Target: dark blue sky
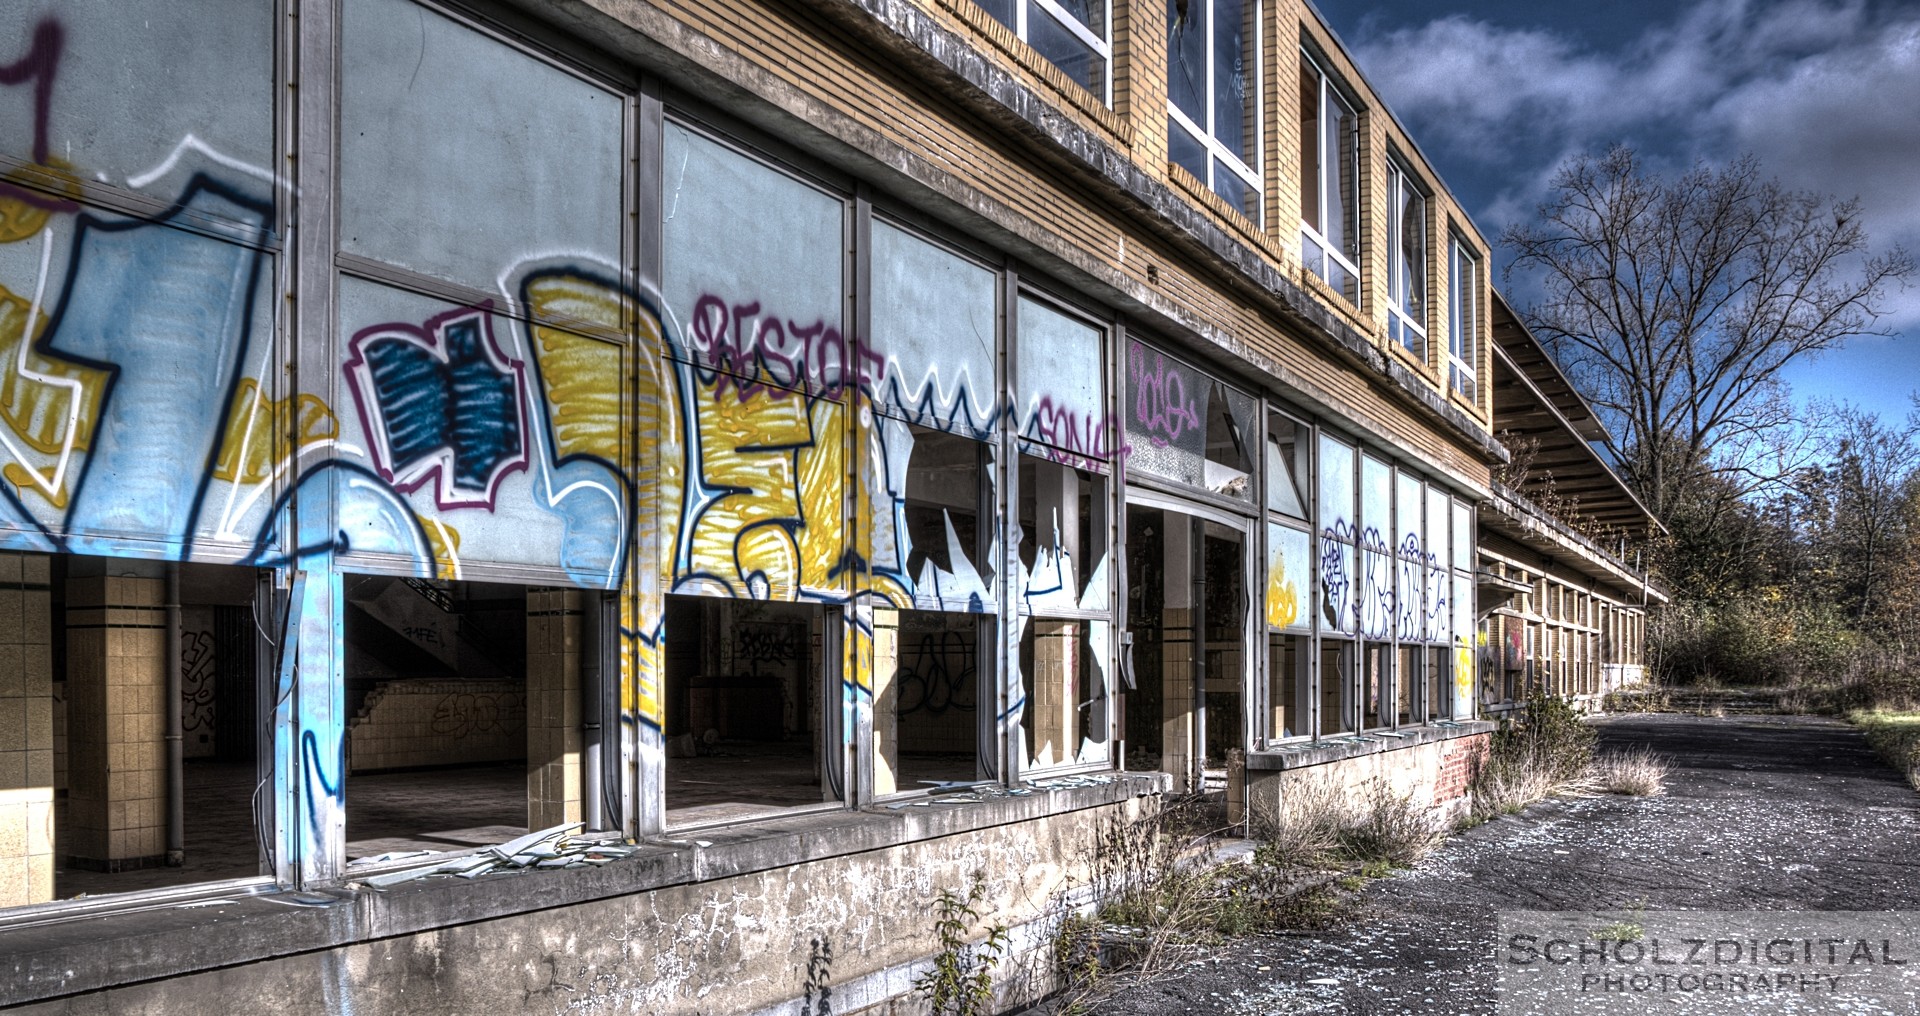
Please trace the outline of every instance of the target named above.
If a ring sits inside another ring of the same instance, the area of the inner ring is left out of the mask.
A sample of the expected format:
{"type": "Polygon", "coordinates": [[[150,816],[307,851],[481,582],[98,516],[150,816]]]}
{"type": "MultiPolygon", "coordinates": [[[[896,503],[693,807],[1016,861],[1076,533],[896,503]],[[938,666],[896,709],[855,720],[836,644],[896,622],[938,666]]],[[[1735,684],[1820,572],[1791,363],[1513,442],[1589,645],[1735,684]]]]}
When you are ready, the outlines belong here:
{"type": "MultiPolygon", "coordinates": [[[[1765,172],[1792,187],[1861,201],[1875,250],[1897,243],[1920,256],[1920,0],[1612,0],[1582,4],[1533,0],[1315,0],[1371,81],[1488,236],[1533,213],[1555,168],[1566,156],[1625,141],[1661,170],[1755,154],[1765,172]]],[[[1879,327],[1899,334],[1895,339],[1864,337],[1795,369],[1790,378],[1796,401],[1846,400],[1891,418],[1904,417],[1920,384],[1920,285],[1891,295],[1879,327]]]]}

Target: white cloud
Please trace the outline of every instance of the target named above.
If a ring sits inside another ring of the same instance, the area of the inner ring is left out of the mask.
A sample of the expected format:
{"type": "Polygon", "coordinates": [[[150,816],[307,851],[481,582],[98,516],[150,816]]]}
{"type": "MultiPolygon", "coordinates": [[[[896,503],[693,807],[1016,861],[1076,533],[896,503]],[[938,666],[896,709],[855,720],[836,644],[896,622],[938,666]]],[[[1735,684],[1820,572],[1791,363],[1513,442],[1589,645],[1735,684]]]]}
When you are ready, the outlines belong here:
{"type": "MultiPolygon", "coordinates": [[[[1454,175],[1473,174],[1490,197],[1475,213],[1492,230],[1532,213],[1562,159],[1621,140],[1639,148],[1648,167],[1666,168],[1754,153],[1767,173],[1794,187],[1861,201],[1875,247],[1897,242],[1920,254],[1920,11],[1870,8],[1864,0],[1702,0],[1684,9],[1673,23],[1651,24],[1627,46],[1605,52],[1549,30],[1508,28],[1460,15],[1360,38],[1354,48],[1360,65],[1423,147],[1454,175]]],[[[1903,326],[1920,325],[1920,285],[1895,298],[1891,320],[1903,326]]]]}

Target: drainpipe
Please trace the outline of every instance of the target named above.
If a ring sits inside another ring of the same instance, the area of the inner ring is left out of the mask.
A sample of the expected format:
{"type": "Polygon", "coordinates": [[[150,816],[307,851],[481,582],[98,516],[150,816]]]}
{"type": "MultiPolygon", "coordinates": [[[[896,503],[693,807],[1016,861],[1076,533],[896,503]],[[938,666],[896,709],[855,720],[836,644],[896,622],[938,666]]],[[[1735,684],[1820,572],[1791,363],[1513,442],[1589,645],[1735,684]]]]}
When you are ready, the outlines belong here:
{"type": "Polygon", "coordinates": [[[184,863],[184,817],[182,687],[180,629],[181,620],[179,563],[168,563],[166,567],[165,590],[165,675],[167,782],[166,865],[179,866],[184,863]]]}
{"type": "Polygon", "coordinates": [[[602,771],[602,749],[604,712],[603,671],[604,648],[602,644],[605,597],[597,591],[588,590],[582,597],[580,620],[580,699],[582,711],[582,757],[580,771],[582,798],[582,818],[586,831],[603,830],[605,810],[602,771]]]}

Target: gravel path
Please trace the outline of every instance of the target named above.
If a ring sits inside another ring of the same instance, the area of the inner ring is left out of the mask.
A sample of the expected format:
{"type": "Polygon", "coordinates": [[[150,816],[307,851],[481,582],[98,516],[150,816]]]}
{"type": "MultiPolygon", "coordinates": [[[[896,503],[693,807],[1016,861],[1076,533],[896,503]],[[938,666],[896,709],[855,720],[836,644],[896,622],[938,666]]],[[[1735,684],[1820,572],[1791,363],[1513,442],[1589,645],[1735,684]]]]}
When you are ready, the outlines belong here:
{"type": "MultiPolygon", "coordinates": [[[[1616,717],[1600,722],[1602,751],[1643,745],[1671,760],[1667,795],[1657,798],[1607,797],[1549,802],[1452,837],[1417,868],[1370,884],[1362,893],[1359,920],[1336,932],[1240,940],[1182,974],[1146,984],[1125,984],[1092,1011],[1115,1016],[1334,1014],[1420,1014],[1495,1013],[1495,913],[1508,910],[1920,910],[1920,796],[1868,749],[1855,729],[1831,720],[1786,716],[1697,717],[1657,714],[1616,717]]],[[[1773,1005],[1755,1011],[1910,1012],[1905,1007],[1783,1009],[1773,1005]]],[[[1653,1011],[1700,1011],[1679,1004],[1653,1011]]]]}

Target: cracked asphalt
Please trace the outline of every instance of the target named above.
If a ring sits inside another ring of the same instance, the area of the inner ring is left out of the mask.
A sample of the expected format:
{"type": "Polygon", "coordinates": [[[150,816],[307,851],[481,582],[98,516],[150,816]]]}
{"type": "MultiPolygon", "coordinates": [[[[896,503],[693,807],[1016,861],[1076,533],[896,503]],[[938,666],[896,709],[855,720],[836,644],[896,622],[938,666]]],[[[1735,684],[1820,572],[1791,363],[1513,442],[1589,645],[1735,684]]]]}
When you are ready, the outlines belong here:
{"type": "MultiPolygon", "coordinates": [[[[1091,1011],[1114,1016],[1342,1014],[1487,1014],[1525,1011],[1496,1005],[1497,913],[1514,910],[1920,911],[1920,797],[1844,723],[1816,717],[1640,714],[1598,720],[1602,752],[1644,746],[1670,761],[1666,795],[1654,798],[1601,797],[1553,800],[1452,837],[1414,869],[1369,883],[1360,894],[1357,919],[1335,931],[1240,939],[1181,971],[1143,984],[1116,977],[1111,995],[1092,1002],[1091,1011]]],[[[1657,997],[1649,1011],[1920,1013],[1920,1002],[1884,1004],[1823,1001],[1824,1008],[1790,1000],[1721,1010],[1699,1000],[1657,997]]]]}

